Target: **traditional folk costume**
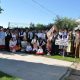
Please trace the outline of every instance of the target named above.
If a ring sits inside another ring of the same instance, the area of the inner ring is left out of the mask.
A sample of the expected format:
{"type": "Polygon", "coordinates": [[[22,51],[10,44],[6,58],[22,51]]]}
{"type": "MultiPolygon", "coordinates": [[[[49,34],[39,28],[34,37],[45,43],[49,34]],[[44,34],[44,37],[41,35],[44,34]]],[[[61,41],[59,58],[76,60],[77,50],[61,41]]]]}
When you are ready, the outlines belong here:
{"type": "Polygon", "coordinates": [[[80,58],[80,32],[78,31],[76,32],[75,41],[75,57],[80,58]]]}
{"type": "Polygon", "coordinates": [[[36,54],[40,55],[44,54],[42,47],[40,46],[36,53],[36,54]]]}
{"type": "Polygon", "coordinates": [[[0,31],[0,49],[4,49],[5,47],[5,33],[2,28],[0,31]]]}
{"type": "Polygon", "coordinates": [[[9,43],[10,51],[12,52],[16,52],[16,48],[17,40],[15,40],[11,39],[9,43]]]}
{"type": "Polygon", "coordinates": [[[28,43],[26,47],[26,51],[27,53],[31,53],[32,51],[32,46],[28,43]]]}
{"type": "Polygon", "coordinates": [[[72,32],[69,32],[68,37],[68,43],[67,52],[71,54],[69,55],[73,55],[74,57],[74,36],[72,32]]]}

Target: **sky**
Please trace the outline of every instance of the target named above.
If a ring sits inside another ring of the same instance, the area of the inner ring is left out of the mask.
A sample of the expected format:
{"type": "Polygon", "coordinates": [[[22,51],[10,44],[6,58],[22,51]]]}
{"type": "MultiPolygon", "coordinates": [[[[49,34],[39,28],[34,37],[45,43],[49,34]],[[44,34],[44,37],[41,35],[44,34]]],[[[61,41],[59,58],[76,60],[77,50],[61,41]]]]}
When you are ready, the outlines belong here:
{"type": "Polygon", "coordinates": [[[35,24],[39,23],[44,24],[46,24],[53,23],[56,16],[57,15],[64,17],[66,16],[67,17],[72,18],[76,18],[74,19],[80,18],[80,0],[1,0],[0,5],[4,10],[0,15],[0,25],[6,27],[8,26],[8,22],[10,22],[14,24],[14,23],[23,24],[27,24],[27,25],[31,23],[31,22],[35,24]]]}

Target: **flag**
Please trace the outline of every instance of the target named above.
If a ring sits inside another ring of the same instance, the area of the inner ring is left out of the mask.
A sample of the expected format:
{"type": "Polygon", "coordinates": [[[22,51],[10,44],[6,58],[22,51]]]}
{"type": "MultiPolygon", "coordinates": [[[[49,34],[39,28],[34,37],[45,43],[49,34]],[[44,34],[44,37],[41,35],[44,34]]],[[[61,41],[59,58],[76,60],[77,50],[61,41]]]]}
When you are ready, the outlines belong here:
{"type": "Polygon", "coordinates": [[[52,26],[52,28],[47,32],[47,36],[49,40],[52,40],[54,33],[54,31],[57,31],[57,27],[56,26],[52,26]]]}

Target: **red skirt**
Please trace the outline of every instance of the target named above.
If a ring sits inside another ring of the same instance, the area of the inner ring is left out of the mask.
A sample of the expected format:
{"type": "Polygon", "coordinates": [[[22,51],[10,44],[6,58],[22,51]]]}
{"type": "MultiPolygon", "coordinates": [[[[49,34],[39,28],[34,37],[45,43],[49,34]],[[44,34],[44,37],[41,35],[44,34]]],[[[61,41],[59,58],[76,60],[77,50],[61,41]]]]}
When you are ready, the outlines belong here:
{"type": "Polygon", "coordinates": [[[42,52],[43,53],[37,52],[36,53],[36,54],[41,55],[45,54],[42,52]]]}

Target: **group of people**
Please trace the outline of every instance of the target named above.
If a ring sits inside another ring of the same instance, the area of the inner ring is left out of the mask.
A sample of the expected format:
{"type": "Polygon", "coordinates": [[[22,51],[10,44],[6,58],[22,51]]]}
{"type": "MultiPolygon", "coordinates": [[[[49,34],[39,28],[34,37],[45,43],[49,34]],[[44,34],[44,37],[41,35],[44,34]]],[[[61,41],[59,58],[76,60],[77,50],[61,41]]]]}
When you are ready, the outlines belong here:
{"type": "Polygon", "coordinates": [[[42,30],[43,31],[30,30],[26,29],[28,30],[22,29],[5,29],[1,28],[0,31],[0,41],[1,45],[0,43],[0,48],[2,48],[8,51],[14,52],[19,51],[23,51],[27,53],[32,54],[32,53],[35,54],[45,54],[46,44],[46,31],[42,30]]]}
{"type": "Polygon", "coordinates": [[[59,30],[53,27],[48,31],[49,30],[36,30],[20,29],[7,29],[1,28],[0,31],[0,49],[2,49],[2,48],[6,50],[7,51],[15,52],[18,51],[23,51],[29,54],[34,54],[45,55],[43,54],[51,55],[60,54],[61,56],[64,51],[65,55],[67,54],[70,55],[75,55],[76,57],[80,57],[80,30],[77,30],[73,32],[72,30],[63,29],[59,29],[59,30]],[[68,45],[62,46],[64,45],[57,45],[55,44],[56,40],[66,40],[68,41],[68,45]]]}

